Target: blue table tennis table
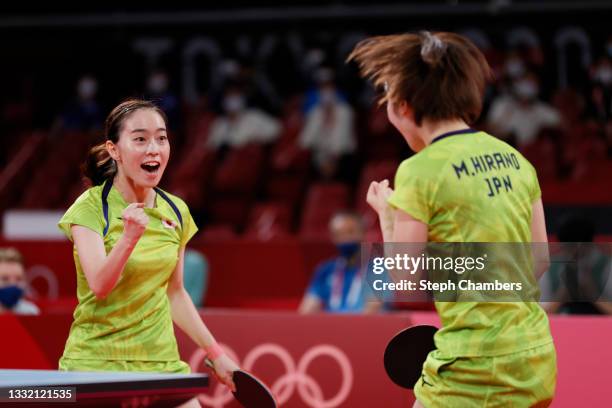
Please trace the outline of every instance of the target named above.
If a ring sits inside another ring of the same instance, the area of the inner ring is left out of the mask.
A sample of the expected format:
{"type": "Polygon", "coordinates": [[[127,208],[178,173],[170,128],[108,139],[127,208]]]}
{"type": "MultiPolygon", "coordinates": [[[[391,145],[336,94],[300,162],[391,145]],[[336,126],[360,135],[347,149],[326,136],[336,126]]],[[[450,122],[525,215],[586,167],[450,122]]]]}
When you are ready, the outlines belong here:
{"type": "Polygon", "coordinates": [[[175,407],[206,391],[210,380],[206,374],[173,374],[110,372],[66,372],[46,370],[0,370],[0,407],[11,405],[23,408],[47,406],[58,407],[175,407]],[[58,398],[51,401],[54,396],[58,398]]]}

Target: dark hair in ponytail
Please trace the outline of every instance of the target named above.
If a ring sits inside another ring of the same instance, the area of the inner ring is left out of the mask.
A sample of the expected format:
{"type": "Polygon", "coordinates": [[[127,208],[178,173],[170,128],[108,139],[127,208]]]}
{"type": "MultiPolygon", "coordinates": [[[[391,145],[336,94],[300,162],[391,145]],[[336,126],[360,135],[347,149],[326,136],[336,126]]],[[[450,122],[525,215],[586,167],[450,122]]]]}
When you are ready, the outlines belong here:
{"type": "Polygon", "coordinates": [[[481,51],[467,38],[457,34],[446,32],[435,33],[424,31],[419,33],[379,36],[364,40],[357,45],[347,59],[358,63],[362,76],[370,78],[376,87],[385,88],[385,94],[379,101],[397,103],[405,101],[413,108],[415,123],[419,126],[424,119],[438,121],[461,118],[468,124],[474,123],[481,113],[484,89],[486,84],[492,77],[491,69],[481,51]]]}
{"type": "MultiPolygon", "coordinates": [[[[106,142],[103,142],[91,148],[84,163],[81,167],[84,178],[89,185],[100,185],[106,180],[112,178],[116,175],[117,169],[116,163],[111,157],[106,148],[106,142]]],[[[124,122],[133,112],[143,109],[150,109],[156,111],[163,119],[167,126],[167,117],[163,111],[156,105],[150,101],[138,99],[128,99],[118,105],[110,112],[105,121],[105,139],[117,143],[119,139],[121,129],[124,122]]]]}

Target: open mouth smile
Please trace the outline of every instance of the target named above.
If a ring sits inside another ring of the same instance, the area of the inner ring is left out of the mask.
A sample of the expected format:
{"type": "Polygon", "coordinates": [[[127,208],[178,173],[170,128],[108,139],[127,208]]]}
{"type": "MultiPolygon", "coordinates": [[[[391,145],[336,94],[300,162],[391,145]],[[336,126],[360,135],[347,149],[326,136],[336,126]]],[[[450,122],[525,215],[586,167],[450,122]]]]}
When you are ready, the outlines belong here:
{"type": "Polygon", "coordinates": [[[146,162],[142,164],[141,163],[141,168],[146,171],[150,173],[155,173],[159,170],[160,166],[160,163],[155,161],[149,161],[151,162],[146,162]]]}

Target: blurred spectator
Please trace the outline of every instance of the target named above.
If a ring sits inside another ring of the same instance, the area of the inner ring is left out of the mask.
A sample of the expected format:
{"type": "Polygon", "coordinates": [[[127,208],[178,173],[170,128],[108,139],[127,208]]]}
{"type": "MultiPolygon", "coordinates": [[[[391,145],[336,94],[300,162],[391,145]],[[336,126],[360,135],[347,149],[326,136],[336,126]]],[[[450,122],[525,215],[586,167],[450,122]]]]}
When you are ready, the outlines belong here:
{"type": "Polygon", "coordinates": [[[36,315],[40,313],[38,307],[33,303],[25,299],[24,294],[27,286],[22,256],[15,248],[0,248],[0,314],[6,313],[10,313],[26,315],[36,315]]]}
{"type": "Polygon", "coordinates": [[[206,259],[199,251],[189,248],[185,250],[184,265],[184,286],[196,307],[203,307],[207,288],[208,276],[208,263],[206,259]]]}
{"type": "MultiPolygon", "coordinates": [[[[312,85],[310,87],[305,93],[304,97],[303,110],[305,114],[310,112],[314,107],[320,103],[322,95],[321,93],[322,89],[322,85],[329,84],[334,84],[334,71],[330,68],[322,66],[313,71],[310,76],[311,76],[312,85]]],[[[335,87],[334,88],[335,97],[342,102],[346,102],[346,95],[339,89],[335,87]]]]}
{"type": "Polygon", "coordinates": [[[223,147],[240,147],[252,143],[257,143],[264,144],[272,141],[278,138],[281,130],[281,125],[279,121],[266,113],[258,109],[248,107],[246,103],[246,98],[240,87],[231,86],[226,90],[222,101],[223,115],[215,119],[212,124],[207,143],[209,147],[216,149],[223,147]]]}
{"type": "Polygon", "coordinates": [[[174,129],[179,127],[180,123],[180,107],[178,98],[170,89],[168,76],[166,72],[161,70],[157,70],[152,72],[147,81],[147,97],[155,102],[166,114],[168,118],[168,123],[170,127],[174,129]]]}
{"type": "Polygon", "coordinates": [[[518,51],[510,51],[505,61],[503,73],[508,82],[511,83],[516,80],[522,77],[526,74],[527,70],[526,64],[518,51]]]}
{"type": "Polygon", "coordinates": [[[333,216],[329,225],[331,237],[338,251],[338,256],[322,263],[316,270],[301,304],[299,309],[300,313],[313,313],[321,311],[351,313],[373,313],[381,310],[382,302],[368,293],[365,273],[365,269],[361,264],[360,248],[364,235],[364,226],[360,215],[348,212],[340,212],[333,216]]]}
{"type": "Polygon", "coordinates": [[[303,59],[300,68],[303,79],[310,78],[315,74],[323,64],[327,57],[325,50],[319,47],[315,47],[306,51],[303,55],[303,59]]]}
{"type": "Polygon", "coordinates": [[[504,139],[513,139],[519,147],[525,146],[535,140],[539,131],[543,128],[561,125],[561,118],[557,110],[548,104],[538,99],[539,91],[539,81],[536,75],[532,73],[528,73],[512,81],[512,92],[497,97],[492,103],[488,116],[487,121],[492,133],[497,136],[504,139]]]}
{"type": "Polygon", "coordinates": [[[227,59],[219,63],[215,80],[211,87],[210,91],[215,101],[223,98],[223,91],[229,87],[238,85],[248,104],[276,114],[282,110],[283,100],[279,94],[277,87],[281,86],[283,80],[288,80],[287,75],[290,81],[295,82],[295,79],[289,75],[290,66],[283,66],[283,76],[276,76],[266,67],[259,65],[253,65],[253,61],[243,57],[239,60],[231,59],[227,59]]]}
{"type": "Polygon", "coordinates": [[[589,115],[601,123],[605,123],[612,118],[612,59],[604,57],[591,67],[590,73],[591,83],[589,106],[589,115]]]}
{"type": "Polygon", "coordinates": [[[355,152],[357,146],[354,125],[354,115],[352,107],[341,97],[333,79],[331,71],[326,74],[319,73],[318,96],[316,102],[307,113],[304,126],[299,137],[299,143],[302,148],[312,151],[314,164],[319,173],[325,178],[332,178],[342,171],[342,167],[346,165],[349,155],[355,152]]]}
{"type": "Polygon", "coordinates": [[[97,98],[98,84],[96,77],[89,75],[85,75],[78,80],[76,92],[77,92],[76,98],[64,111],[60,116],[59,121],[55,123],[55,128],[77,131],[88,131],[101,129],[103,119],[97,98]]]}
{"type": "Polygon", "coordinates": [[[612,267],[610,254],[602,252],[598,246],[592,243],[595,231],[593,223],[588,219],[581,217],[570,217],[561,224],[558,233],[559,240],[562,244],[561,248],[561,254],[551,256],[551,268],[543,277],[543,285],[542,298],[550,302],[544,302],[543,307],[550,313],[573,314],[612,314],[612,279],[610,272],[612,267]]]}

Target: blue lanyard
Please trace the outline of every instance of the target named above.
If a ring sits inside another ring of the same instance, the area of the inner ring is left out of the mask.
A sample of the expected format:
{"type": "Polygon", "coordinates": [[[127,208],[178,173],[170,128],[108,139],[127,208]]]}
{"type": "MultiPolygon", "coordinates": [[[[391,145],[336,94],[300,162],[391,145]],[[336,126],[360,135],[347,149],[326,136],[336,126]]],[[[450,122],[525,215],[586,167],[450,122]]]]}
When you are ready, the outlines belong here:
{"type": "MultiPolygon", "coordinates": [[[[341,309],[343,288],[344,286],[345,271],[347,264],[345,258],[338,258],[335,263],[335,267],[332,276],[332,285],[329,305],[331,310],[337,310],[341,309]]],[[[359,301],[361,292],[362,282],[363,268],[359,268],[353,277],[345,305],[348,308],[356,306],[359,301]]]]}

